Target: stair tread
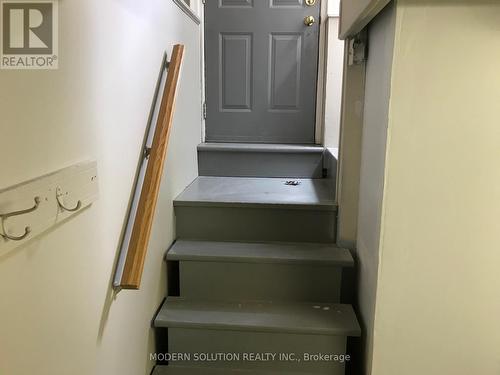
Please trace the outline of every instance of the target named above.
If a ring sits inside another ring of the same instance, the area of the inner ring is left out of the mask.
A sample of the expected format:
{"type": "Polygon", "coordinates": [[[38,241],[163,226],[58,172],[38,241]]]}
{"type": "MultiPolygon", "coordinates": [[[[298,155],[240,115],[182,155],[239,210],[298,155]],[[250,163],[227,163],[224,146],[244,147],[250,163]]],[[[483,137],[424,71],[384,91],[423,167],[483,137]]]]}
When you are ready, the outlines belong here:
{"type": "Polygon", "coordinates": [[[170,249],[167,254],[167,260],[182,261],[200,261],[223,262],[246,263],[270,263],[293,264],[309,264],[325,266],[333,265],[343,267],[354,267],[354,261],[349,250],[340,248],[330,244],[312,243],[254,243],[232,242],[178,240],[170,249]]]}
{"type": "MultiPolygon", "coordinates": [[[[255,369],[247,370],[226,368],[224,369],[220,368],[202,367],[180,366],[169,365],[167,366],[156,366],[154,370],[152,375],[282,375],[284,372],[275,372],[256,370],[255,369]]],[[[300,375],[310,375],[309,373],[299,372],[294,372],[289,374],[300,375]]]]}
{"type": "Polygon", "coordinates": [[[270,144],[248,143],[202,143],[198,145],[198,151],[216,151],[239,152],[256,152],[273,153],[277,152],[282,153],[309,153],[322,154],[325,149],[323,146],[313,145],[282,144],[270,144]]]}
{"type": "Polygon", "coordinates": [[[174,206],[229,206],[238,207],[243,206],[250,207],[279,206],[287,208],[308,208],[332,210],[336,209],[332,188],[327,179],[292,179],[301,183],[296,186],[285,185],[287,179],[281,178],[259,178],[237,177],[217,177],[199,176],[174,200],[174,206]]]}
{"type": "Polygon", "coordinates": [[[360,336],[360,327],[351,305],[322,303],[306,303],[234,301],[210,301],[188,300],[181,297],[168,297],[155,319],[155,327],[198,328],[222,330],[307,334],[339,336],[360,336]]]}

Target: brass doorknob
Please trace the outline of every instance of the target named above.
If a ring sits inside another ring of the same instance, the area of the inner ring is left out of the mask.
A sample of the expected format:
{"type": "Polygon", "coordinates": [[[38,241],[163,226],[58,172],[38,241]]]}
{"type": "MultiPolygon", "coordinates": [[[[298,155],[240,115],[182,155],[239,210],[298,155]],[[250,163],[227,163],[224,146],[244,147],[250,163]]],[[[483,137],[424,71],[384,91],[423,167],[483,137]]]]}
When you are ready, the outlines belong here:
{"type": "Polygon", "coordinates": [[[307,26],[311,26],[315,23],[315,19],[314,16],[307,16],[304,20],[304,24],[307,26]]]}

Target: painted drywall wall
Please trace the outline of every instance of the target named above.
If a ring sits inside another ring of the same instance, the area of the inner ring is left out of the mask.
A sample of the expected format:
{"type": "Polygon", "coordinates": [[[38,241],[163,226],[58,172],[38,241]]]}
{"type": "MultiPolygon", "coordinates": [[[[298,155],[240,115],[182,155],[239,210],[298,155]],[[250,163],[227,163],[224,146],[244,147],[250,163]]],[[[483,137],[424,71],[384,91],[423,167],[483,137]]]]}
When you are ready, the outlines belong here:
{"type": "Polygon", "coordinates": [[[370,48],[370,55],[366,65],[365,99],[362,134],[358,224],[357,238],[358,282],[358,306],[364,328],[366,348],[366,369],[370,369],[373,338],[375,309],[377,294],[377,277],[378,277],[380,233],[384,184],[388,114],[391,85],[391,71],[393,54],[395,30],[395,7],[391,4],[384,9],[370,24],[368,32],[368,41],[370,48]]]}
{"type": "Polygon", "coordinates": [[[341,15],[340,34],[341,38],[344,39],[351,37],[357,34],[392,0],[341,0],[340,11],[341,15]]]}
{"type": "Polygon", "coordinates": [[[336,188],[338,207],[337,232],[337,245],[351,249],[356,249],[359,188],[361,153],[361,146],[363,123],[363,113],[365,85],[365,63],[354,65],[348,65],[348,47],[346,46],[344,52],[344,62],[341,113],[341,124],[339,154],[339,164],[337,172],[337,190],[336,188]]]}
{"type": "Polygon", "coordinates": [[[342,87],[343,73],[344,43],[338,37],[339,17],[329,17],[327,26],[328,42],[327,57],[326,76],[325,91],[326,95],[325,106],[325,119],[324,144],[326,147],[339,148],[340,123],[341,115],[342,87]]]}
{"type": "Polygon", "coordinates": [[[500,313],[499,241],[500,225],[500,131],[498,111],[500,100],[500,3],[496,1],[438,0],[398,0],[396,36],[389,121],[379,280],[378,284],[373,363],[373,375],[439,375],[443,374],[466,375],[474,374],[495,375],[500,374],[500,330],[498,320],[500,313]]]}
{"type": "Polygon", "coordinates": [[[196,147],[201,135],[200,28],[170,1],[88,0],[87,1],[60,1],[60,68],[56,71],[0,71],[0,158],[1,162],[0,187],[5,187],[87,159],[98,160],[100,199],[93,206],[69,221],[23,247],[0,256],[0,373],[12,375],[107,375],[112,374],[129,375],[150,374],[149,354],[154,348],[151,320],[165,293],[165,274],[163,255],[175,235],[172,200],[196,175],[196,147]],[[179,87],[177,106],[163,180],[141,290],[121,292],[114,297],[110,288],[118,246],[151,103],[163,53],[178,42],[186,44],[186,54],[179,87]]]}

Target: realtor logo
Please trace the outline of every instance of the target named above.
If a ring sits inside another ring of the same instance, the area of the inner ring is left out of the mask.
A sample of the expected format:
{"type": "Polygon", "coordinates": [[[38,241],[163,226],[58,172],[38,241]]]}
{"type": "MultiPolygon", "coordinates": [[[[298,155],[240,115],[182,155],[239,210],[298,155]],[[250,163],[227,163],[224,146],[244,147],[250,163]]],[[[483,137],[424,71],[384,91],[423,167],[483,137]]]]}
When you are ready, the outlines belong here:
{"type": "Polygon", "coordinates": [[[58,5],[57,0],[34,0],[27,2],[16,0],[0,0],[1,10],[1,45],[0,68],[5,69],[57,69],[58,65],[58,5]]]}

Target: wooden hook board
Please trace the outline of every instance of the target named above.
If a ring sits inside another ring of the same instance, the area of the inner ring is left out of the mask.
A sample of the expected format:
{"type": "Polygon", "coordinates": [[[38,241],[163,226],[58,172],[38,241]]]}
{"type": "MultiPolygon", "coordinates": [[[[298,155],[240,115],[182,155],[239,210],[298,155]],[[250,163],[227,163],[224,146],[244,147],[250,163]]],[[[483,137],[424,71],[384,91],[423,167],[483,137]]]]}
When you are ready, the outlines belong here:
{"type": "Polygon", "coordinates": [[[41,235],[52,227],[77,214],[90,205],[98,198],[97,162],[92,161],[77,164],[35,179],[4,189],[0,191],[0,255],[29,241],[41,235]],[[29,209],[33,207],[33,211],[23,214],[5,217],[10,213],[29,209]],[[20,237],[25,232],[28,227],[26,238],[18,240],[12,240],[4,236],[20,237]],[[36,200],[38,203],[34,209],[36,200]]]}

